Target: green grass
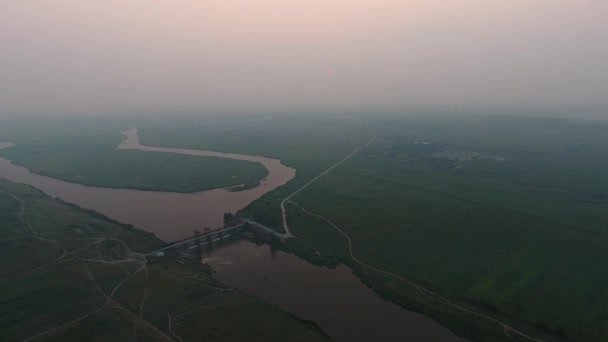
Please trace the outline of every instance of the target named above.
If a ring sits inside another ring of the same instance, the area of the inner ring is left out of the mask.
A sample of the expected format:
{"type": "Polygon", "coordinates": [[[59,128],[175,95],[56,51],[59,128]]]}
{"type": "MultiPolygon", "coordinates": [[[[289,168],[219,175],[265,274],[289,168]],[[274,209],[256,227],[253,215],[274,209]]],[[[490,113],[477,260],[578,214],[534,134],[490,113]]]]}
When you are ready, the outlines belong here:
{"type": "MultiPolygon", "coordinates": [[[[601,146],[586,146],[587,156],[568,151],[540,153],[521,149],[506,155],[508,161],[500,164],[477,160],[446,170],[431,166],[424,160],[384,156],[385,147],[381,142],[372,146],[298,195],[293,199],[311,211],[327,217],[347,232],[353,240],[354,252],[362,261],[412,280],[472,308],[477,308],[539,335],[550,333],[556,338],[595,341],[608,339],[606,321],[608,293],[604,286],[608,276],[602,269],[606,261],[608,210],[597,203],[604,203],[607,184],[604,162],[605,154],[601,146]]],[[[343,242],[321,222],[309,223],[300,215],[290,212],[291,227],[298,238],[307,241],[287,244],[309,245],[310,259],[317,248],[323,254],[344,250],[343,242]]],[[[395,283],[372,283],[382,295],[395,283]]],[[[455,331],[461,323],[447,323],[455,331]]],[[[397,301],[405,304],[413,298],[403,298],[397,301]]],[[[353,264],[347,256],[341,261],[353,264]]]]}
{"type": "Polygon", "coordinates": [[[257,163],[213,157],[202,157],[130,150],[112,150],[78,154],[70,152],[46,153],[42,155],[21,152],[18,145],[14,151],[6,150],[3,155],[15,163],[26,167],[32,172],[71,182],[90,186],[188,193],[257,182],[268,175],[268,171],[261,164],[257,163]]]}
{"type": "Polygon", "coordinates": [[[336,116],[329,116],[269,115],[210,115],[202,117],[192,116],[178,116],[171,120],[159,119],[154,120],[146,119],[138,119],[132,124],[137,126],[141,142],[145,145],[208,150],[265,156],[279,159],[284,164],[297,170],[296,178],[283,187],[265,195],[247,208],[247,215],[251,218],[276,227],[280,227],[281,217],[277,209],[282,198],[299,187],[360,145],[368,140],[377,132],[376,128],[369,129],[367,120],[355,117],[346,119],[336,116]]]}
{"type": "Polygon", "coordinates": [[[63,252],[59,247],[47,242],[29,238],[23,238],[19,239],[0,242],[0,278],[10,277],[46,264],[51,262],[61,256],[63,252]]]}
{"type": "Polygon", "coordinates": [[[22,276],[5,279],[0,282],[0,290],[3,294],[0,306],[0,331],[4,339],[8,341],[18,341],[71,321],[95,309],[104,303],[103,297],[99,295],[84,274],[83,266],[78,263],[71,262],[59,264],[22,276]]]}
{"type": "MultiPolygon", "coordinates": [[[[608,274],[601,269],[606,261],[608,209],[608,123],[600,122],[514,116],[500,117],[418,117],[380,116],[358,117],[321,116],[302,117],[285,115],[281,117],[221,118],[185,118],[167,125],[162,121],[141,125],[142,140],[151,144],[257,154],[278,158],[299,171],[295,180],[253,203],[243,211],[244,215],[281,230],[279,204],[281,200],[376,133],[381,134],[374,144],[294,198],[309,210],[327,217],[344,229],[353,238],[354,250],[362,261],[403,276],[442,294],[460,304],[494,316],[530,334],[552,340],[602,341],[608,339],[606,282],[608,274]],[[469,154],[471,158],[464,160],[436,156],[469,154]],[[193,133],[200,129],[206,132],[202,136],[193,133]],[[414,144],[421,141],[431,145],[414,144]]],[[[322,265],[336,259],[353,266],[359,276],[383,296],[409,308],[426,313],[460,334],[476,340],[509,340],[498,326],[428,301],[403,283],[357,266],[347,255],[344,238],[323,221],[307,216],[293,205],[288,205],[289,224],[297,238],[287,241],[283,248],[322,265]]]]}
{"type": "MultiPolygon", "coordinates": [[[[269,156],[297,169],[296,179],[259,199],[243,210],[241,214],[273,227],[281,228],[280,201],[377,133],[377,141],[293,199],[309,210],[328,217],[352,237],[355,254],[364,262],[405,277],[471,309],[494,316],[532,335],[550,340],[602,341],[608,339],[608,292],[604,289],[608,276],[605,271],[608,230],[608,126],[607,122],[513,116],[499,117],[480,116],[430,117],[312,115],[306,117],[297,115],[221,116],[185,117],[166,119],[132,119],[126,125],[138,126],[142,144],[201,149],[269,156]]],[[[345,239],[324,221],[308,216],[293,205],[288,205],[289,224],[296,236],[281,247],[319,264],[334,264],[336,260],[351,265],[359,277],[382,296],[409,309],[425,313],[461,335],[475,340],[494,341],[509,340],[499,326],[432,301],[402,282],[357,265],[348,257],[345,239]]],[[[147,309],[155,320],[162,321],[162,308],[179,299],[204,297],[208,299],[203,306],[194,305],[182,308],[193,316],[210,314],[219,297],[205,297],[204,290],[186,291],[194,276],[185,272],[171,275],[183,278],[174,293],[161,286],[164,297],[147,309]]],[[[47,210],[48,221],[38,224],[53,236],[113,234],[104,224],[70,216],[77,223],[61,226],[66,217],[52,214],[56,208],[47,210]]],[[[106,130],[94,143],[84,135],[76,139],[90,142],[81,147],[84,152],[115,138],[106,130]]],[[[21,223],[9,214],[3,216],[11,233],[5,236],[24,231],[21,223]]],[[[184,335],[202,322],[185,320],[179,328],[184,335]]],[[[253,319],[227,306],[221,311],[241,320],[253,319]]],[[[0,209],[15,210],[13,204],[0,192],[0,209]]],[[[233,338],[229,335],[204,335],[210,339],[233,338]]],[[[168,277],[163,269],[149,277],[168,277]]],[[[57,136],[57,145],[67,139],[57,136]]],[[[140,240],[127,234],[123,239],[140,240]]]]}
{"type": "Polygon", "coordinates": [[[244,184],[255,184],[267,175],[268,171],[259,163],[221,158],[192,156],[153,152],[115,149],[124,137],[119,132],[129,126],[127,122],[123,127],[113,124],[91,122],[88,125],[64,121],[64,127],[57,127],[57,122],[52,122],[46,125],[31,126],[20,122],[10,124],[0,129],[0,141],[11,141],[16,143],[16,147],[0,150],[0,155],[19,165],[27,167],[31,172],[67,181],[91,186],[189,193],[244,184]]]}
{"type": "Polygon", "coordinates": [[[40,341],[68,341],[72,342],[91,341],[126,341],[133,341],[133,335],[139,341],[164,341],[164,340],[144,329],[138,329],[136,334],[133,333],[134,325],[131,318],[122,311],[114,308],[108,307],[86,318],[79,324],[50,336],[41,338],[40,341]]]}
{"type": "Polygon", "coordinates": [[[241,295],[236,291],[227,289],[209,279],[191,271],[191,261],[185,260],[186,265],[174,264],[170,266],[170,261],[163,259],[157,259],[150,266],[151,291],[159,304],[170,312],[178,313],[173,317],[178,317],[176,332],[185,339],[194,340],[217,341],[300,341],[317,340],[321,337],[313,324],[303,323],[294,317],[284,314],[269,305],[262,305],[259,300],[241,295]],[[223,320],[219,317],[230,318],[223,320]]]}
{"type": "Polygon", "coordinates": [[[225,287],[213,278],[210,271],[196,260],[186,259],[168,250],[164,257],[146,257],[146,268],[142,257],[132,255],[118,240],[124,242],[132,251],[147,252],[155,250],[164,245],[161,241],[149,234],[100,215],[48,197],[33,188],[0,179],[0,194],[11,194],[25,202],[23,218],[30,223],[34,231],[30,232],[20,219],[21,205],[13,196],[0,196],[0,212],[6,220],[0,221],[0,229],[5,233],[0,243],[0,335],[4,341],[18,341],[41,334],[41,340],[79,341],[88,340],[105,341],[109,340],[130,341],[166,340],[162,335],[137,319],[142,319],[167,335],[173,336],[168,327],[168,311],[173,319],[173,330],[185,341],[209,340],[224,341],[265,341],[269,340],[298,341],[328,340],[326,336],[314,325],[291,316],[265,303],[225,287]],[[111,303],[106,303],[106,298],[115,290],[111,303]],[[126,279],[122,286],[116,287],[126,279]]]}

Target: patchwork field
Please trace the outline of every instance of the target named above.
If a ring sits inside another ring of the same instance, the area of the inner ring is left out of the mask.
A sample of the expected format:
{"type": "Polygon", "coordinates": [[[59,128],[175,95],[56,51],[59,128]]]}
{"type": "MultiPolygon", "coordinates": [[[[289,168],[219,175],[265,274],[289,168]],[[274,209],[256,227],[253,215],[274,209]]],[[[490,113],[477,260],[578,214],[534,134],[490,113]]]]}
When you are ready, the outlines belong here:
{"type": "MultiPolygon", "coordinates": [[[[608,166],[608,155],[601,145],[586,144],[584,153],[562,149],[560,153],[529,151],[524,148],[509,151],[499,148],[468,144],[466,149],[475,151],[476,158],[468,158],[465,152],[458,151],[452,160],[436,150],[465,149],[454,143],[434,149],[425,144],[417,144],[418,138],[400,135],[381,139],[291,199],[308,211],[327,218],[347,233],[352,240],[354,253],[362,262],[396,274],[441,294],[451,300],[514,324],[541,338],[547,333],[550,339],[597,341],[608,339],[607,308],[608,292],[604,285],[608,279],[603,265],[608,261],[605,251],[608,245],[606,197],[608,166]]],[[[421,300],[414,294],[400,293],[393,279],[378,280],[372,271],[358,265],[349,257],[344,237],[325,221],[311,216],[295,205],[289,205],[289,221],[296,239],[286,241],[288,248],[322,264],[319,255],[325,256],[329,265],[336,259],[356,267],[377,291],[410,308],[421,300]]],[[[446,317],[438,319],[466,335],[466,328],[446,317]]],[[[591,135],[569,137],[581,143],[600,137],[591,135]]],[[[546,148],[569,143],[545,138],[546,148]]],[[[435,310],[421,307],[421,311],[441,317],[435,310]]],[[[476,319],[468,319],[464,325],[469,325],[476,319]]]]}
{"type": "Polygon", "coordinates": [[[124,137],[119,133],[130,126],[131,122],[116,120],[109,123],[92,121],[81,123],[51,121],[46,125],[30,125],[20,122],[8,122],[0,128],[0,142],[9,141],[16,143],[16,147],[0,150],[0,156],[7,158],[18,165],[26,167],[32,172],[75,183],[93,186],[188,193],[245,184],[249,186],[256,183],[268,175],[268,171],[259,163],[212,157],[191,156],[154,152],[115,149],[124,137]]]}
{"type": "MultiPolygon", "coordinates": [[[[288,185],[263,197],[244,210],[244,215],[281,230],[279,203],[284,198],[374,135],[378,136],[373,144],[293,198],[308,211],[331,220],[351,237],[355,255],[363,262],[413,281],[465,307],[501,320],[534,337],[550,340],[602,341],[608,338],[606,290],[607,273],[601,270],[606,260],[608,209],[608,127],[607,123],[547,118],[509,117],[456,117],[406,118],[386,116],[371,118],[300,118],[303,129],[288,130],[293,117],[257,122],[257,130],[247,131],[247,123],[215,124],[216,136],[200,138],[188,133],[195,125],[180,129],[178,124],[170,125],[166,131],[179,130],[180,134],[161,135],[162,127],[144,129],[142,134],[144,141],[175,146],[205,148],[209,146],[282,158],[286,164],[298,168],[298,177],[288,185]],[[218,126],[239,134],[219,134],[218,126]],[[287,145],[269,145],[276,140],[289,140],[287,145]],[[319,145],[311,143],[320,134],[319,145]]],[[[288,221],[296,238],[288,240],[283,247],[318,264],[334,265],[341,261],[355,268],[361,278],[382,295],[406,307],[427,313],[460,334],[476,340],[528,340],[521,336],[507,336],[499,325],[428,300],[403,282],[360,266],[349,257],[346,238],[325,221],[307,214],[295,205],[287,203],[288,221]]]]}
{"type": "Polygon", "coordinates": [[[193,259],[182,257],[169,251],[162,257],[146,254],[161,247],[163,243],[153,236],[102,216],[50,198],[33,188],[0,180],[0,289],[2,296],[0,303],[0,335],[4,341],[52,340],[69,341],[97,340],[134,341],[172,340],[177,341],[230,341],[257,340],[308,341],[327,340],[324,334],[312,324],[300,320],[256,299],[244,295],[215,281],[209,270],[193,259]]]}
{"type": "MultiPolygon", "coordinates": [[[[439,296],[457,305],[499,320],[532,337],[543,340],[600,341],[608,339],[608,293],[604,285],[608,280],[608,274],[603,270],[608,246],[608,122],[519,116],[407,117],[386,115],[372,116],[342,116],[260,115],[256,116],[232,116],[184,117],[167,120],[133,119],[113,126],[138,126],[142,143],[159,146],[214,150],[267,156],[281,159],[285,165],[298,169],[296,178],[284,186],[262,197],[243,210],[240,214],[282,231],[280,204],[283,199],[374,136],[374,142],[291,199],[302,207],[287,202],[288,223],[296,238],[288,240],[280,247],[320,265],[333,266],[340,262],[350,265],[362,280],[383,296],[407,308],[425,313],[461,335],[474,340],[494,341],[531,339],[507,331],[496,323],[433,300],[439,296]],[[402,280],[360,265],[350,257],[346,238],[324,219],[329,220],[351,237],[354,255],[362,262],[410,281],[435,293],[431,298],[402,280]]],[[[5,214],[1,219],[11,222],[1,234],[6,238],[20,235],[22,223],[13,216],[5,214]]],[[[47,249],[44,256],[29,255],[22,261],[29,266],[38,265],[40,259],[57,257],[62,249],[47,249]]],[[[18,249],[40,241],[23,240],[13,247],[18,249]]],[[[179,176],[167,183],[172,187],[188,177],[179,176]]],[[[15,210],[19,204],[6,200],[7,210],[15,210]]],[[[78,168],[66,162],[65,172],[78,168]]],[[[119,161],[108,161],[105,165],[119,165],[119,161]]],[[[137,309],[136,301],[125,306],[137,309]]],[[[108,289],[114,284],[110,282],[101,288],[108,289]]],[[[132,280],[141,281],[141,272],[132,280]]],[[[98,313],[105,316],[108,307],[98,313]]],[[[108,123],[102,131],[110,132],[108,123]]]]}
{"type": "MultiPolygon", "coordinates": [[[[506,316],[510,320],[526,320],[539,330],[552,332],[559,336],[602,340],[606,333],[606,323],[601,314],[608,304],[605,300],[608,294],[603,285],[607,279],[602,270],[607,257],[604,252],[608,243],[607,234],[572,228],[553,221],[489,204],[473,203],[467,198],[460,200],[455,196],[445,196],[393,182],[385,182],[381,177],[355,177],[347,171],[353,164],[347,164],[293,199],[309,211],[327,217],[351,236],[355,255],[364,262],[427,286],[455,300],[506,316]]],[[[346,252],[345,239],[323,221],[312,219],[293,205],[289,215],[296,238],[290,243],[301,251],[307,247],[310,253],[318,251],[323,255],[352,264],[346,252]],[[307,244],[301,243],[299,239],[308,240],[307,244]]],[[[375,288],[382,293],[381,284],[374,284],[375,288]]]]}

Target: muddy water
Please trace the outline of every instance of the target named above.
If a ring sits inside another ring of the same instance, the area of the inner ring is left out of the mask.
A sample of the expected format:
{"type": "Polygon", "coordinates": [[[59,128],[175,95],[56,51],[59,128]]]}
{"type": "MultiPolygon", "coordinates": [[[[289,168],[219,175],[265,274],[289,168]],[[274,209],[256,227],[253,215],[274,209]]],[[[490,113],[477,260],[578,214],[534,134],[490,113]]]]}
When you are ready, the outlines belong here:
{"type": "MultiPolygon", "coordinates": [[[[334,270],[318,267],[291,255],[279,252],[274,253],[266,246],[257,246],[244,240],[220,244],[203,256],[217,269],[216,277],[225,284],[262,299],[302,318],[314,321],[336,341],[462,341],[457,336],[427,317],[404,310],[389,302],[382,300],[355,277],[347,267],[341,266],[334,270]]],[[[128,138],[119,147],[160,152],[222,157],[259,162],[269,170],[269,174],[263,183],[256,188],[240,192],[230,192],[220,189],[191,194],[182,194],[88,187],[33,174],[25,168],[17,166],[0,157],[0,177],[35,186],[48,194],[87,208],[93,209],[120,221],[133,224],[140,228],[153,232],[161,238],[168,241],[191,235],[193,230],[204,225],[214,227],[222,224],[222,213],[237,211],[264,194],[284,184],[295,176],[295,171],[270,158],[204,151],[141,146],[137,138],[137,132],[132,129],[124,133],[128,138]]],[[[0,143],[0,148],[9,148],[14,145],[0,143]]]]}
{"type": "Polygon", "coordinates": [[[336,341],[464,341],[428,317],[405,310],[390,302],[383,300],[374,292],[360,282],[348,267],[341,265],[335,270],[314,266],[306,261],[282,252],[272,252],[268,246],[259,246],[243,240],[226,243],[207,251],[202,258],[216,269],[216,278],[225,284],[237,288],[243,292],[260,298],[302,318],[313,321],[336,341]]]}
{"type": "MultiPolygon", "coordinates": [[[[136,129],[130,129],[125,132],[126,140],[120,144],[119,148],[191,155],[221,157],[261,163],[270,173],[256,188],[237,192],[231,192],[224,189],[218,189],[188,194],[91,187],[67,182],[31,173],[25,168],[14,165],[6,159],[0,157],[0,176],[13,181],[32,185],[53,196],[89,209],[93,209],[121,222],[128,223],[154,233],[160,238],[166,241],[173,241],[193,234],[193,230],[205,227],[214,228],[223,225],[223,214],[227,212],[236,212],[264,194],[286,183],[295,176],[295,170],[284,165],[278,160],[269,158],[246,155],[220,153],[209,151],[150,147],[140,145],[136,129]]],[[[9,148],[12,144],[6,144],[0,147],[9,148]]]]}

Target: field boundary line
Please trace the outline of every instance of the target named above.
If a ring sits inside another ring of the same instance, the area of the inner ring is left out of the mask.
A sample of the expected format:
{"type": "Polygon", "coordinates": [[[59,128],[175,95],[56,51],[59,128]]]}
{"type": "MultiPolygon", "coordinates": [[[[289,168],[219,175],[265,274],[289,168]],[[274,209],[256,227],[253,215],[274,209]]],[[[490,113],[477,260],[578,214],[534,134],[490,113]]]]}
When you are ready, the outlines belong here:
{"type": "Polygon", "coordinates": [[[357,147],[345,157],[336,163],[331,166],[304,185],[292,193],[284,199],[282,201],[280,204],[282,214],[283,228],[285,232],[283,236],[283,239],[291,237],[294,237],[289,230],[287,220],[287,215],[285,207],[285,203],[291,200],[291,198],[299,193],[323,176],[327,174],[350,158],[362,148],[370,145],[377,137],[376,135],[366,143],[357,147]]]}
{"type": "Polygon", "coordinates": [[[380,269],[362,262],[354,255],[353,250],[351,237],[330,220],[323,216],[308,211],[298,203],[289,200],[289,202],[295,205],[308,215],[316,217],[325,221],[335,228],[339,232],[346,237],[349,249],[349,254],[352,260],[364,267],[390,276],[411,286],[415,289],[422,295],[430,300],[444,304],[464,312],[487,320],[495,323],[502,327],[504,332],[507,337],[512,338],[508,332],[511,332],[535,342],[546,342],[545,340],[539,339],[528,335],[497,319],[482,313],[477,312],[454,303],[438,294],[428,289],[398,275],[394,273],[380,269]]]}
{"type": "MultiPolygon", "coordinates": [[[[110,305],[125,312],[132,317],[136,321],[144,325],[164,339],[168,341],[175,341],[169,336],[146,320],[134,314],[112,298],[112,297],[105,294],[95,279],[86,262],[101,262],[111,264],[116,264],[137,261],[133,258],[123,259],[112,262],[81,258],[70,252],[62,245],[53,240],[42,237],[33,227],[29,221],[24,217],[26,208],[26,202],[14,194],[6,192],[15,199],[20,202],[21,208],[18,217],[31,230],[34,239],[45,241],[60,247],[63,251],[63,255],[49,264],[40,267],[35,270],[43,268],[55,263],[69,255],[79,261],[83,266],[86,274],[98,291],[104,296],[106,300],[104,304],[96,309],[76,319],[31,337],[24,339],[22,342],[30,341],[48,335],[79,322],[88,317],[95,314],[110,305]]],[[[135,274],[139,272],[142,268],[146,270],[147,260],[143,254],[133,252],[124,241],[110,237],[108,240],[113,240],[122,244],[130,254],[143,258],[143,266],[121,282],[114,290],[114,292],[123,284],[135,274]]],[[[94,243],[86,246],[97,245],[102,241],[107,240],[105,239],[99,239],[94,243]]]]}
{"type": "MultiPolygon", "coordinates": [[[[384,237],[392,241],[396,239],[401,239],[409,237],[421,231],[418,227],[436,219],[447,215],[461,208],[462,204],[456,204],[442,211],[437,213],[421,219],[405,227],[406,231],[395,233],[384,237]]],[[[379,239],[377,241],[370,242],[370,243],[360,248],[360,251],[368,249],[380,243],[379,239]]]]}
{"type": "MultiPolygon", "coordinates": [[[[545,217],[539,216],[523,211],[507,207],[494,204],[488,204],[487,202],[479,201],[448,192],[420,187],[405,183],[398,183],[399,185],[409,189],[425,192],[437,195],[441,195],[449,197],[466,204],[485,207],[514,214],[527,219],[541,222],[551,224],[560,229],[567,230],[571,230],[594,235],[604,238],[608,238],[608,234],[603,233],[599,231],[583,228],[564,222],[555,221],[545,217]]],[[[391,183],[393,180],[367,175],[360,175],[362,177],[385,183],[391,183]]]]}
{"type": "Polygon", "coordinates": [[[48,330],[37,335],[22,340],[22,342],[28,342],[39,338],[53,333],[59,330],[66,328],[83,320],[95,314],[108,306],[108,302],[106,302],[99,307],[92,311],[78,318],[54,328],[48,330]]]}

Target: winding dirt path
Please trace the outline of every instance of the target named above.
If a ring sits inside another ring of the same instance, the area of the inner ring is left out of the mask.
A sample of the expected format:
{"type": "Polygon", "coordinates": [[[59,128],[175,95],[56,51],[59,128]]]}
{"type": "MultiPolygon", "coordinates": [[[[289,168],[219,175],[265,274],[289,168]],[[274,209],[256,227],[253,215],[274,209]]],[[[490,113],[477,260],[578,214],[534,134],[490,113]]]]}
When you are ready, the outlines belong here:
{"type": "Polygon", "coordinates": [[[30,337],[26,339],[22,340],[22,342],[28,342],[45,336],[50,335],[63,329],[71,326],[89,317],[106,308],[108,303],[106,302],[96,309],[74,320],[46,331],[34,336],[30,337]]]}
{"type": "MultiPolygon", "coordinates": [[[[356,148],[346,156],[282,200],[280,204],[281,209],[284,233],[277,235],[283,239],[295,237],[289,230],[285,203],[292,203],[309,215],[317,217],[325,221],[347,238],[350,256],[353,261],[366,268],[385,274],[401,281],[415,288],[420,294],[429,299],[449,306],[464,312],[493,322],[501,326],[505,334],[510,337],[512,333],[536,342],[544,342],[544,340],[535,338],[524,333],[493,317],[462,307],[439,295],[396,274],[369,265],[359,260],[353,252],[351,237],[327,218],[310,212],[290,199],[345,162],[363,148],[371,144],[377,137],[373,137],[366,143],[356,148]]],[[[146,266],[146,260],[145,255],[131,251],[121,240],[113,239],[119,242],[135,257],[116,261],[110,261],[80,258],[73,253],[66,250],[62,245],[55,241],[41,237],[27,220],[23,217],[25,213],[25,202],[20,198],[11,194],[14,199],[20,202],[21,206],[19,217],[25,224],[34,238],[54,244],[63,250],[62,256],[48,264],[25,272],[32,272],[51,265],[64,259],[68,256],[75,258],[84,264],[90,278],[94,285],[99,288],[94,278],[86,266],[86,262],[97,262],[115,264],[130,262],[142,263],[142,267],[124,279],[112,292],[110,296],[105,295],[106,303],[92,311],[72,321],[29,338],[23,341],[28,341],[54,333],[62,329],[77,323],[90,316],[104,309],[107,305],[111,304],[130,315],[135,321],[142,324],[155,332],[160,336],[169,341],[175,340],[137,315],[133,313],[112,299],[113,294],[136,273],[146,266]]],[[[142,146],[138,139],[129,141],[134,145],[124,144],[119,148],[136,149],[147,151],[209,156],[254,161],[259,162],[261,157],[246,156],[215,152],[142,146]],[[257,158],[253,160],[248,158],[257,158]]],[[[295,169],[291,171],[275,182],[269,182],[273,187],[263,184],[257,188],[249,191],[259,191],[263,194],[285,183],[295,175],[295,169]]],[[[133,129],[124,133],[129,138],[137,138],[137,131],[133,129]]],[[[172,323],[171,315],[166,311],[169,319],[169,330],[174,337],[181,340],[171,329],[172,323]]],[[[280,161],[264,158],[273,163],[278,163],[282,168],[280,161]]],[[[1,149],[15,145],[1,145],[1,149]]],[[[262,163],[266,168],[271,165],[262,163]]]]}
{"type": "Polygon", "coordinates": [[[46,336],[51,335],[63,329],[74,325],[106,308],[109,305],[121,310],[133,318],[134,321],[141,324],[155,333],[167,341],[174,341],[174,339],[160,330],[142,317],[136,315],[112,298],[117,290],[129,280],[137,273],[143,269],[147,274],[147,260],[143,254],[133,252],[122,240],[112,238],[108,239],[104,238],[96,238],[94,242],[76,250],[71,252],[55,240],[45,238],[39,235],[31,223],[24,217],[26,210],[26,201],[13,194],[9,193],[10,196],[20,203],[20,210],[17,216],[26,226],[33,236],[32,238],[50,243],[57,246],[63,250],[62,256],[45,265],[0,279],[0,281],[10,278],[39,270],[66,259],[69,256],[80,262],[83,266],[86,274],[99,293],[105,298],[105,302],[100,306],[89,312],[69,322],[60,325],[23,340],[24,342],[31,341],[46,336]],[[128,262],[140,263],[141,267],[121,281],[113,290],[109,296],[105,294],[89,269],[87,262],[99,262],[113,264],[118,264],[128,262]],[[81,258],[75,254],[84,248],[98,244],[107,240],[117,241],[126,248],[128,258],[114,261],[110,261],[81,258]]]}
{"type": "Polygon", "coordinates": [[[487,320],[495,323],[501,326],[506,336],[511,337],[510,332],[536,342],[545,342],[544,340],[536,338],[526,334],[499,320],[485,314],[474,311],[454,303],[442,296],[394,273],[374,267],[359,260],[355,255],[353,251],[353,247],[351,237],[330,220],[323,216],[308,211],[303,207],[297,203],[289,200],[290,203],[300,208],[305,214],[316,217],[325,221],[346,237],[348,243],[349,253],[352,260],[358,264],[374,271],[388,275],[405,283],[413,287],[422,295],[430,300],[444,304],[461,311],[487,320]]]}
{"type": "Polygon", "coordinates": [[[36,237],[41,237],[38,233],[29,222],[24,217],[26,209],[26,203],[20,198],[11,193],[8,194],[12,197],[12,198],[20,203],[20,211],[18,215],[19,220],[21,220],[27,227],[32,234],[36,237]]]}
{"type": "Polygon", "coordinates": [[[287,202],[294,196],[301,192],[320,178],[332,171],[335,168],[339,166],[346,161],[360,150],[360,149],[370,145],[378,136],[374,136],[374,137],[364,144],[356,148],[349,154],[338,162],[327,169],[300,188],[294,192],[284,199],[282,201],[280,205],[282,214],[283,226],[285,233],[279,236],[283,239],[294,237],[289,230],[287,220],[287,215],[285,207],[285,203],[287,202]]]}
{"type": "Polygon", "coordinates": [[[290,203],[299,207],[302,211],[308,215],[316,217],[325,221],[346,237],[348,243],[349,253],[352,260],[358,264],[374,271],[388,275],[403,282],[416,289],[422,295],[430,300],[444,304],[461,311],[487,320],[495,323],[501,326],[506,336],[512,339],[511,333],[521,336],[535,342],[544,342],[546,341],[528,335],[497,319],[482,313],[474,311],[454,303],[442,296],[394,273],[374,267],[359,260],[354,254],[351,237],[330,220],[323,216],[308,211],[296,202],[291,201],[291,198],[304,190],[320,178],[327,174],[350,158],[362,148],[369,146],[378,136],[374,136],[371,140],[355,149],[345,157],[330,167],[284,199],[281,203],[281,208],[283,223],[284,234],[276,234],[283,239],[295,236],[289,230],[287,219],[287,214],[285,204],[290,203]]]}
{"type": "Polygon", "coordinates": [[[165,313],[167,315],[168,321],[168,326],[167,326],[169,331],[178,341],[183,342],[183,340],[178,334],[174,332],[172,328],[173,326],[173,319],[170,313],[169,312],[161,302],[152,294],[152,290],[150,289],[149,291],[149,295],[156,301],[165,313]]]}

